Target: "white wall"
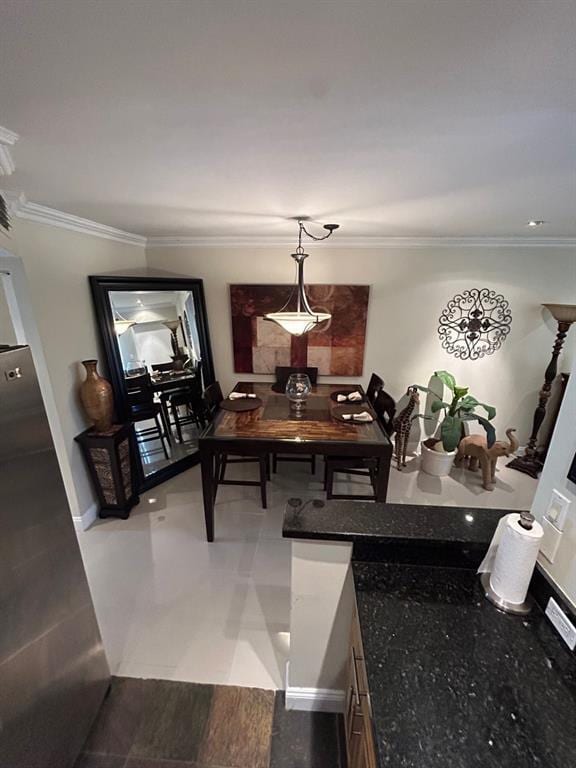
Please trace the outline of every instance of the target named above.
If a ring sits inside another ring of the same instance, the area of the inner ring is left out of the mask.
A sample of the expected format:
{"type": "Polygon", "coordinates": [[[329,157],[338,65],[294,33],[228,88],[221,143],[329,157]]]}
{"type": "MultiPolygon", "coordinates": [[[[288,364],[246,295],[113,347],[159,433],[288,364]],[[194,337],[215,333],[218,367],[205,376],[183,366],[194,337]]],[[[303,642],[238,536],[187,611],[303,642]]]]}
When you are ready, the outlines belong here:
{"type": "MultiPolygon", "coordinates": [[[[576,453],[576,361],[569,380],[546,461],[532,506],[532,512],[537,518],[542,519],[548,507],[552,491],[555,489],[571,500],[568,520],[553,564],[540,554],[539,561],[541,566],[561,589],[576,609],[576,485],[567,478],[568,470],[576,453]]],[[[576,335],[576,329],[572,328],[571,333],[576,335]]]]}
{"type": "Polygon", "coordinates": [[[56,447],[73,516],[78,519],[93,507],[94,497],[83,461],[74,437],[88,426],[79,404],[78,389],[82,376],[81,360],[92,358],[102,359],[87,276],[146,266],[144,248],[41,224],[15,219],[10,236],[0,235],[0,246],[21,260],[27,277],[28,299],[30,305],[22,308],[34,317],[38,330],[56,414],[51,417],[56,447]]]}
{"type": "MultiPolygon", "coordinates": [[[[521,443],[528,437],[536,399],[550,355],[555,333],[555,323],[541,307],[542,302],[571,303],[574,299],[576,284],[576,257],[571,249],[503,247],[362,249],[331,248],[311,245],[306,266],[306,281],[313,283],[371,284],[363,382],[374,369],[384,377],[388,391],[398,399],[412,383],[426,384],[435,369],[448,369],[481,400],[496,406],[498,413],[495,423],[501,435],[508,426],[517,427],[521,443]],[[488,287],[501,292],[511,305],[513,317],[511,332],[501,350],[479,361],[459,361],[442,350],[436,332],[438,319],[445,304],[455,294],[470,287],[488,287]]],[[[148,266],[204,279],[212,344],[217,376],[227,391],[240,376],[233,372],[231,326],[228,285],[232,283],[285,283],[293,280],[293,265],[289,256],[290,248],[227,248],[156,247],[147,249],[148,266]]],[[[568,342],[559,370],[566,370],[572,357],[576,333],[568,342]]],[[[241,378],[264,378],[244,374],[241,378]]]]}
{"type": "Polygon", "coordinates": [[[351,624],[354,602],[354,590],[350,564],[352,544],[344,542],[312,541],[292,541],[291,584],[290,650],[286,697],[287,708],[322,709],[329,711],[342,711],[346,684],[351,624]]]}

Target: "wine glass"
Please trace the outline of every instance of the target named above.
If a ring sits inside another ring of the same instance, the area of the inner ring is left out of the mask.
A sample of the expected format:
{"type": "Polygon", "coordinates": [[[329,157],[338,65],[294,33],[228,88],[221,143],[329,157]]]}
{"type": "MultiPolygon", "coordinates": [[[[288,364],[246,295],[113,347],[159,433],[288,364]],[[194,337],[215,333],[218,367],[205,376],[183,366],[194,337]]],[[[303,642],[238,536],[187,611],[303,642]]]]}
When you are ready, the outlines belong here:
{"type": "Polygon", "coordinates": [[[301,413],[303,406],[311,391],[311,383],[308,375],[304,373],[293,373],[288,378],[285,390],[286,395],[297,413],[301,413]]]}

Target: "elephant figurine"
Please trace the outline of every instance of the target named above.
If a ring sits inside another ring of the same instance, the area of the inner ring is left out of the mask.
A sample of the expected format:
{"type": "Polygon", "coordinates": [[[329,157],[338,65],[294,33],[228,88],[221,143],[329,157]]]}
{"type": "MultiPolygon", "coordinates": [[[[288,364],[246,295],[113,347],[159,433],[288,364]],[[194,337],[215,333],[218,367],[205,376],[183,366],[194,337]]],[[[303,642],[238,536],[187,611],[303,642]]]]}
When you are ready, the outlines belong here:
{"type": "Polygon", "coordinates": [[[516,430],[511,428],[505,431],[509,442],[497,441],[488,449],[486,437],[479,434],[475,434],[464,437],[459,444],[455,461],[456,466],[461,466],[467,463],[470,470],[477,471],[480,464],[482,471],[482,483],[485,490],[492,491],[495,486],[495,475],[497,459],[501,456],[508,456],[518,449],[518,441],[514,434],[516,430]]]}

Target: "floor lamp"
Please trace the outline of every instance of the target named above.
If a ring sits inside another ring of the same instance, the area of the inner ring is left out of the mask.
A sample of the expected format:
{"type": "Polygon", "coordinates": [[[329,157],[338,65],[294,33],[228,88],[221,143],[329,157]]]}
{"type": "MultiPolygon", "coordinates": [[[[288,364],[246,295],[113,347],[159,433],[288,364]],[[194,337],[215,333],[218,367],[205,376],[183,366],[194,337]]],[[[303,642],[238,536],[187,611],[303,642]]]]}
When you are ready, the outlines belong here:
{"type": "Polygon", "coordinates": [[[539,401],[534,414],[532,432],[526,447],[524,455],[514,459],[506,465],[533,477],[538,478],[543,466],[543,455],[537,450],[537,441],[538,433],[545,417],[547,405],[551,392],[552,383],[557,376],[557,362],[567,334],[572,323],[576,322],[576,305],[552,304],[544,304],[557,322],[558,328],[550,362],[546,368],[544,383],[539,393],[539,401]]]}

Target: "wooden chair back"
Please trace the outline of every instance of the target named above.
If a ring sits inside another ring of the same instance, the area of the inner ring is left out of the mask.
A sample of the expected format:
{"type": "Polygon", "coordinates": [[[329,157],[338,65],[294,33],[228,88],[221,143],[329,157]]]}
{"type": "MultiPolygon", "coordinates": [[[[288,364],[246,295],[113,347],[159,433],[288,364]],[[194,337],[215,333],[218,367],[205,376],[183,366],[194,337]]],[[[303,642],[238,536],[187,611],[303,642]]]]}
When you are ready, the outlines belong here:
{"type": "Polygon", "coordinates": [[[275,370],[276,379],[276,383],[279,387],[284,388],[290,375],[296,373],[300,373],[307,374],[313,386],[317,384],[318,372],[318,367],[297,367],[277,366],[275,370]]]}
{"type": "Polygon", "coordinates": [[[376,373],[372,373],[370,379],[366,393],[367,398],[372,405],[375,403],[377,394],[382,390],[384,386],[384,382],[382,378],[378,375],[376,373]]]}
{"type": "Polygon", "coordinates": [[[379,421],[386,433],[390,436],[394,430],[392,426],[396,410],[396,405],[394,399],[386,392],[381,388],[376,395],[373,407],[377,415],[379,421]]]}
{"type": "Polygon", "coordinates": [[[220,404],[224,398],[222,392],[221,387],[218,381],[216,381],[208,386],[204,391],[204,399],[207,408],[210,414],[213,414],[218,411],[220,404]]]}
{"type": "Polygon", "coordinates": [[[154,394],[150,377],[151,376],[147,373],[138,376],[128,377],[125,378],[129,405],[132,407],[146,405],[153,405],[154,401],[154,394]]]}

